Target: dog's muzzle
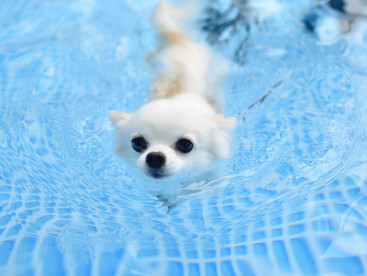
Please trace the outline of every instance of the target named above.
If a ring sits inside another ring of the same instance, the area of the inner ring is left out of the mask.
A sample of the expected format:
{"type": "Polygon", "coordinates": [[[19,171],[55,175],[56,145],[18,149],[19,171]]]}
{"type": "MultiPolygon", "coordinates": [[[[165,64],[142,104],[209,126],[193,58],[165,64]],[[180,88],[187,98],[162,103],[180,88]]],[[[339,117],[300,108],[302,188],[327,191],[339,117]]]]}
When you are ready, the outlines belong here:
{"type": "Polygon", "coordinates": [[[163,168],[166,163],[166,157],[163,153],[159,152],[150,152],[146,157],[146,163],[149,169],[149,173],[152,177],[156,178],[160,178],[165,176],[165,174],[163,172],[163,168]]]}
{"type": "Polygon", "coordinates": [[[159,152],[152,152],[148,154],[146,158],[146,163],[150,169],[160,169],[164,166],[166,162],[166,158],[164,154],[159,152]]]}

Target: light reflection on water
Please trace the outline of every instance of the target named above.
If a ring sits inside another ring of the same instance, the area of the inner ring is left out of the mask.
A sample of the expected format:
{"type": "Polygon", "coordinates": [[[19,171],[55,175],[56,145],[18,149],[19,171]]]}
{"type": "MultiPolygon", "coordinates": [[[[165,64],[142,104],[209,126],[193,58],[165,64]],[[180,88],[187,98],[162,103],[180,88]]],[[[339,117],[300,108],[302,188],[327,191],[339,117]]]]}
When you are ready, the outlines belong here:
{"type": "MultiPolygon", "coordinates": [[[[243,65],[234,65],[225,87],[227,115],[235,115],[238,122],[233,145],[233,156],[225,162],[226,174],[218,179],[219,187],[200,183],[186,187],[177,195],[182,203],[170,212],[146,188],[150,186],[132,173],[112,152],[112,130],[107,113],[112,109],[134,110],[146,100],[150,77],[144,62],[144,55],[157,42],[148,18],[154,3],[150,1],[141,6],[128,1],[90,2],[80,1],[70,4],[58,2],[8,1],[1,4],[0,53],[0,274],[60,273],[128,275],[155,271],[156,275],[203,274],[265,274],[270,271],[276,274],[323,274],[337,272],[349,275],[364,275],[366,268],[365,249],[361,245],[366,243],[366,94],[367,35],[365,22],[361,21],[356,31],[330,43],[326,43],[307,33],[298,19],[310,6],[307,1],[293,3],[281,2],[286,8],[251,29],[243,65]],[[264,96],[272,88],[271,92],[264,102],[247,108],[264,96]]],[[[214,46],[226,56],[232,57],[241,39],[241,31],[226,42],[218,43],[214,46]]]]}

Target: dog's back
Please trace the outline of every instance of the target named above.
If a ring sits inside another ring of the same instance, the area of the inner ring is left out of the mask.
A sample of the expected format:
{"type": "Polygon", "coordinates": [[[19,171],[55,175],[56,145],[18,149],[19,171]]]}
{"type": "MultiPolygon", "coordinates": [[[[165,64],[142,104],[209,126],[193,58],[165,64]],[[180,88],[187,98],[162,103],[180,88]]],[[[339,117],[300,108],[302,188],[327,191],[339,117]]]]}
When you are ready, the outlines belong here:
{"type": "Polygon", "coordinates": [[[165,1],[161,1],[158,5],[153,17],[154,23],[158,29],[159,33],[164,41],[157,51],[162,68],[159,71],[151,87],[151,95],[152,99],[169,98],[182,93],[199,93],[204,95],[207,89],[208,75],[208,70],[211,58],[211,53],[208,47],[203,44],[196,43],[185,33],[181,29],[176,22],[185,17],[189,11],[184,8],[175,8],[165,1]]]}

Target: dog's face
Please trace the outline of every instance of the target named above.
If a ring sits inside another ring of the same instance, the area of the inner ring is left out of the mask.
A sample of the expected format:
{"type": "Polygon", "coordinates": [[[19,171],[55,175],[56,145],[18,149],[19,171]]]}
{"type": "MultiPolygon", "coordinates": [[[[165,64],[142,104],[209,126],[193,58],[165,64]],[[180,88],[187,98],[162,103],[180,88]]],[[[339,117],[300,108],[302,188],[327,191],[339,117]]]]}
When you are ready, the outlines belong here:
{"type": "Polygon", "coordinates": [[[115,138],[117,154],[132,165],[136,165],[144,172],[148,175],[155,178],[162,178],[175,175],[181,172],[190,172],[196,170],[205,168],[218,159],[227,157],[229,153],[229,132],[234,125],[234,118],[227,119],[220,115],[216,114],[209,115],[197,110],[189,110],[186,105],[168,99],[152,101],[145,105],[134,113],[130,114],[122,112],[110,111],[110,117],[116,128],[115,138]]]}

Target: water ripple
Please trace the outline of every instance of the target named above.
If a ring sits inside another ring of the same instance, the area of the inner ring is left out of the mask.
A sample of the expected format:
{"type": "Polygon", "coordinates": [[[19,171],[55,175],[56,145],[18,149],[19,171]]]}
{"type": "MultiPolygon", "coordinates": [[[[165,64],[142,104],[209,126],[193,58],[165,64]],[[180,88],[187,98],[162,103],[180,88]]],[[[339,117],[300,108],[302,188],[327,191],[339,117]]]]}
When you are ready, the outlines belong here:
{"type": "MultiPolygon", "coordinates": [[[[109,3],[78,1],[69,4],[46,1],[10,1],[0,4],[1,23],[0,29],[0,274],[40,274],[114,275],[151,274],[153,270],[156,275],[236,275],[299,274],[317,274],[340,273],[358,275],[365,274],[366,262],[364,249],[356,245],[365,243],[367,194],[366,189],[367,155],[366,124],[367,104],[365,94],[367,90],[366,70],[362,65],[367,57],[367,48],[352,34],[328,45],[317,42],[296,23],[302,8],[310,7],[304,0],[297,4],[283,3],[280,10],[260,26],[251,23],[245,64],[234,64],[225,86],[228,114],[235,115],[238,121],[233,148],[233,155],[226,163],[226,174],[212,183],[197,183],[182,190],[180,205],[169,213],[156,198],[145,192],[138,178],[112,153],[112,129],[107,116],[109,109],[121,109],[130,112],[146,100],[150,77],[144,62],[144,54],[157,42],[148,18],[154,3],[138,6],[130,1],[113,1],[109,3]]],[[[240,33],[233,33],[232,41],[218,39],[216,47],[230,57],[234,46],[242,41],[240,33]]],[[[367,34],[366,26],[361,23],[362,33],[367,34]]]]}

